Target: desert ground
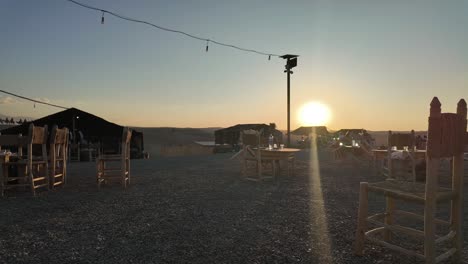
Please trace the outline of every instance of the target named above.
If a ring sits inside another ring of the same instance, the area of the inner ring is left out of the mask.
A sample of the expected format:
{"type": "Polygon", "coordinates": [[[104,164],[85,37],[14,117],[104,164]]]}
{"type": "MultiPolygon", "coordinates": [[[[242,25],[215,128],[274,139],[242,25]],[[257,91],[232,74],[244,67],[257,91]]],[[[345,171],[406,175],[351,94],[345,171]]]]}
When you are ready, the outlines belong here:
{"type": "MultiPolygon", "coordinates": [[[[276,181],[252,182],[241,179],[239,160],[230,160],[232,153],[198,156],[165,158],[159,157],[146,160],[132,160],[132,184],[126,191],[118,184],[108,185],[98,191],[95,180],[95,162],[69,163],[69,179],[67,185],[34,198],[27,192],[15,192],[0,200],[0,207],[3,213],[0,219],[0,263],[364,263],[419,263],[413,259],[368,243],[363,258],[353,255],[353,246],[356,224],[359,182],[382,180],[370,162],[335,161],[328,151],[320,151],[317,155],[305,150],[297,155],[295,175],[287,177],[283,172],[276,181]]],[[[383,199],[376,196],[370,196],[370,210],[382,209],[383,199]]],[[[465,228],[468,224],[468,213],[465,217],[465,228]]],[[[464,256],[467,262],[468,253],[466,249],[464,256]]],[[[402,244],[413,245],[403,240],[402,244]]],[[[468,232],[464,239],[468,242],[468,232]]]]}

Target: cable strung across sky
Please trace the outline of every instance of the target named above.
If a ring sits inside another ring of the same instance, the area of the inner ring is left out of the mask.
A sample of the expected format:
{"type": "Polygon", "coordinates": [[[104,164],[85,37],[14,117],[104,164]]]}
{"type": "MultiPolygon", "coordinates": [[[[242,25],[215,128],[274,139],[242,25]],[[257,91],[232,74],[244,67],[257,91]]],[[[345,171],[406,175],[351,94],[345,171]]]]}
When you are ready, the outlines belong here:
{"type": "Polygon", "coordinates": [[[19,95],[9,92],[2,90],[0,90],[1,93],[4,93],[10,95],[26,100],[36,103],[42,104],[59,108],[65,109],[69,109],[70,108],[58,105],[45,102],[40,101],[30,98],[19,95]]]}
{"type": "Polygon", "coordinates": [[[162,27],[146,21],[127,17],[123,15],[118,14],[108,10],[95,7],[91,6],[78,2],[74,0],[68,0],[68,1],[85,8],[102,12],[101,24],[104,24],[104,14],[106,13],[114,16],[121,19],[133,22],[145,24],[156,28],[165,31],[181,34],[194,39],[206,42],[206,51],[208,51],[208,46],[210,42],[214,44],[231,48],[239,50],[246,52],[256,53],[256,54],[268,56],[269,61],[272,56],[276,57],[280,57],[280,55],[276,54],[259,51],[252,49],[243,48],[235,45],[224,43],[214,40],[196,36],[185,32],[168,28],[162,27]]]}

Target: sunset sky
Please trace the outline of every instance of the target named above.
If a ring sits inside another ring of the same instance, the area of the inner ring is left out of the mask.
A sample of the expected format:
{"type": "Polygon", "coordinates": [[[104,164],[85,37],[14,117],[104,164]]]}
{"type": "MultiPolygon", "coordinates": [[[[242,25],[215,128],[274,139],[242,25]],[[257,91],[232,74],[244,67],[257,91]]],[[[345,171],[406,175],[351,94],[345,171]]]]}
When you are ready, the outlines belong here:
{"type": "MultiPolygon", "coordinates": [[[[439,96],[444,111],[455,111],[457,101],[468,96],[468,1],[372,1],[298,1],[206,0],[198,1],[108,0],[77,0],[86,4],[202,37],[274,54],[300,54],[298,65],[292,76],[291,101],[291,129],[301,125],[298,119],[300,106],[315,100],[329,107],[332,119],[326,124],[330,129],[351,128],[365,128],[371,130],[423,130],[427,128],[428,106],[433,96],[439,96]]],[[[284,71],[284,60],[240,51],[210,44],[209,52],[205,52],[205,42],[105,15],[105,24],[101,25],[101,13],[82,8],[65,0],[0,0],[0,89],[57,104],[81,109],[122,125],[155,127],[164,126],[189,127],[224,127],[241,123],[276,123],[280,129],[286,129],[286,77],[284,71]]],[[[12,98],[0,93],[0,114],[11,116],[25,116],[38,118],[61,110],[12,98]]]]}

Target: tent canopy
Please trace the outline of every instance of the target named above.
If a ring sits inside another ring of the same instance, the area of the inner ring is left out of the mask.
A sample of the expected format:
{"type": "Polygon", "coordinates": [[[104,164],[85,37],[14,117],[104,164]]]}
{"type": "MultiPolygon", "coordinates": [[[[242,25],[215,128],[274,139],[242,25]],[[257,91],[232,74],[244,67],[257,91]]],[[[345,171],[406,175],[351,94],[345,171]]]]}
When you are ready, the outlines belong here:
{"type": "Polygon", "coordinates": [[[28,133],[28,128],[31,123],[37,126],[42,126],[47,125],[51,129],[55,124],[60,128],[67,127],[72,132],[74,128],[76,133],[80,132],[86,140],[94,141],[98,141],[103,138],[112,137],[121,137],[123,127],[114,123],[109,122],[99,117],[75,108],[72,108],[32,121],[24,123],[20,125],[2,130],[2,134],[17,134],[21,133],[25,135],[28,133]]]}

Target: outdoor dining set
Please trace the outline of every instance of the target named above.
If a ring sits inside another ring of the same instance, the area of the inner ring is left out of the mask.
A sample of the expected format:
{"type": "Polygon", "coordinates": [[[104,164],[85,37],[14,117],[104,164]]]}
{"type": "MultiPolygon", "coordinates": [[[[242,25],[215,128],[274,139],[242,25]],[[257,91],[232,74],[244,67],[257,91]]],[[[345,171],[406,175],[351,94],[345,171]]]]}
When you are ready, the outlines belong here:
{"type": "MultiPolygon", "coordinates": [[[[27,135],[0,135],[0,161],[2,167],[0,181],[0,190],[3,197],[8,190],[30,189],[34,197],[39,190],[49,190],[65,184],[67,181],[67,170],[69,154],[69,132],[67,128],[58,128],[55,124],[49,134],[47,125],[41,126],[36,126],[31,123],[27,135]]],[[[130,183],[130,140],[132,131],[128,128],[123,128],[121,141],[119,145],[120,151],[115,154],[99,154],[96,160],[96,179],[99,188],[104,183],[115,181],[120,182],[124,188],[130,183]]]]}
{"type": "Polygon", "coordinates": [[[238,157],[240,157],[241,163],[241,170],[243,178],[254,181],[261,181],[267,179],[277,179],[277,178],[281,172],[281,166],[284,165],[286,169],[287,176],[293,175],[295,167],[295,153],[300,151],[300,149],[292,148],[285,148],[283,144],[276,144],[272,142],[269,142],[268,147],[265,147],[264,137],[262,137],[262,130],[259,131],[251,129],[247,130],[241,131],[240,138],[242,145],[242,149],[234,155],[231,159],[238,157]],[[268,169],[268,175],[266,173],[268,169]]]}

